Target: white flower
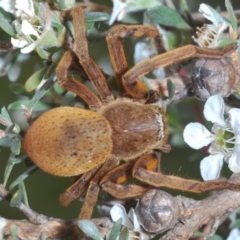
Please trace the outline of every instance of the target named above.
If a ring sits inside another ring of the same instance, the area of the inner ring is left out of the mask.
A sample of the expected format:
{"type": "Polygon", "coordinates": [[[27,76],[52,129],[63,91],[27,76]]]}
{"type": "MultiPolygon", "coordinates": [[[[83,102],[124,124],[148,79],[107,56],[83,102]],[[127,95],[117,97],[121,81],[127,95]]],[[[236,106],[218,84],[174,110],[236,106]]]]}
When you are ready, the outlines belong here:
{"type": "Polygon", "coordinates": [[[224,119],[224,102],[222,98],[218,95],[213,96],[209,97],[205,104],[204,109],[204,115],[206,119],[214,124],[212,129],[212,133],[205,128],[202,124],[198,123],[191,123],[186,126],[183,133],[184,141],[191,147],[195,149],[199,149],[210,144],[211,143],[209,150],[210,156],[206,157],[201,161],[200,168],[201,174],[204,180],[211,180],[219,178],[221,169],[223,165],[223,161],[227,162],[229,167],[232,172],[240,172],[240,109],[232,108],[228,113],[229,117],[226,119],[224,119]]]}
{"type": "Polygon", "coordinates": [[[196,43],[201,47],[212,48],[217,48],[221,40],[223,40],[223,33],[230,25],[229,21],[227,20],[223,17],[214,9],[210,6],[206,4],[201,4],[199,10],[199,12],[203,13],[203,16],[212,22],[214,24],[206,24],[201,28],[197,28],[198,31],[196,33],[198,38],[193,38],[196,43]]]}
{"type": "Polygon", "coordinates": [[[132,239],[147,240],[151,237],[142,232],[141,227],[139,223],[135,212],[134,209],[130,209],[129,213],[127,215],[125,208],[120,204],[115,204],[111,209],[110,214],[113,221],[115,222],[122,218],[122,225],[127,228],[128,228],[128,234],[129,232],[128,239],[132,239]]]}
{"type": "Polygon", "coordinates": [[[33,51],[47,33],[51,26],[50,10],[47,4],[42,3],[38,3],[38,7],[42,6],[45,11],[45,19],[41,19],[40,17],[35,14],[34,5],[32,0],[3,0],[0,5],[6,11],[10,12],[15,15],[16,19],[12,23],[12,24],[16,31],[16,36],[11,38],[11,42],[14,48],[21,48],[21,53],[25,54],[33,51]]]}
{"type": "Polygon", "coordinates": [[[240,230],[236,228],[235,228],[233,229],[232,229],[227,239],[228,240],[240,240],[240,230]]]}
{"type": "Polygon", "coordinates": [[[138,0],[113,0],[113,10],[109,21],[109,25],[113,24],[113,23],[115,20],[120,21],[124,18],[126,14],[130,12],[134,12],[157,6],[157,5],[161,5],[160,4],[158,0],[150,0],[146,1],[138,0]]]}

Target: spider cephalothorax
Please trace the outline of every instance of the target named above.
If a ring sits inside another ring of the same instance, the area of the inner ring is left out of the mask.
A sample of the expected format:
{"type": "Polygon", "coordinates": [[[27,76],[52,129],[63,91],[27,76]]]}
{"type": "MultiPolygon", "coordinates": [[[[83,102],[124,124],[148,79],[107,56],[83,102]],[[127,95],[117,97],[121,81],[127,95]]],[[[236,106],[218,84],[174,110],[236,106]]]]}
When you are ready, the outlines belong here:
{"type": "Polygon", "coordinates": [[[76,7],[72,12],[75,35],[75,50],[65,52],[56,69],[56,74],[59,84],[66,89],[75,93],[83,99],[88,105],[90,110],[70,107],[56,108],[45,113],[36,120],[30,127],[23,140],[23,149],[28,155],[41,169],[54,175],[63,176],[72,176],[81,175],[79,179],[61,195],[60,200],[63,205],[67,205],[80,196],[88,185],[88,189],[79,218],[90,218],[98,197],[100,187],[117,198],[127,198],[140,196],[149,189],[135,185],[122,185],[121,183],[132,177],[136,178],[150,185],[158,187],[162,186],[195,192],[201,192],[210,190],[227,188],[236,189],[240,187],[225,180],[204,182],[165,175],[153,170],[158,169],[160,160],[155,153],[160,150],[166,152],[170,151],[170,147],[167,143],[168,131],[164,108],[161,107],[160,101],[150,104],[143,103],[150,97],[154,96],[138,78],[158,67],[167,66],[177,61],[181,61],[193,57],[204,57],[221,58],[234,48],[229,47],[222,50],[203,49],[192,45],[188,45],[168,52],[164,51],[160,35],[155,27],[139,25],[132,26],[118,25],[109,31],[106,38],[113,68],[119,88],[119,97],[114,99],[103,73],[89,55],[84,23],[84,11],[83,7],[76,7]],[[139,37],[150,37],[154,39],[158,52],[162,54],[141,62],[129,70],[120,39],[128,36],[139,37]],[[82,83],[69,76],[68,71],[76,56],[87,75],[98,91],[100,98],[96,95],[82,83]],[[119,165],[120,160],[126,160],[125,164],[119,165]]]}

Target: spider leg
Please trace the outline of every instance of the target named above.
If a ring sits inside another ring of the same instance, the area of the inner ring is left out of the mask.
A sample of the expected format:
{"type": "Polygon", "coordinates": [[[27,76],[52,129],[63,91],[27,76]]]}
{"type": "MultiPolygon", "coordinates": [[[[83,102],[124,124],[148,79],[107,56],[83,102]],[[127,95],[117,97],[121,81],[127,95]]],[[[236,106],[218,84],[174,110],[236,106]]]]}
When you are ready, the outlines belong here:
{"type": "Polygon", "coordinates": [[[238,191],[240,191],[240,185],[232,183],[227,180],[214,180],[203,182],[195,180],[190,179],[186,179],[170,175],[166,175],[160,172],[154,172],[151,170],[158,166],[158,163],[160,160],[155,153],[150,153],[152,154],[145,155],[138,159],[133,168],[133,176],[137,179],[156,187],[165,187],[173,189],[177,189],[190,192],[200,193],[208,191],[228,189],[238,191]]]}
{"type": "Polygon", "coordinates": [[[103,102],[106,103],[110,102],[114,99],[113,98],[112,94],[109,88],[105,77],[103,73],[93,59],[90,57],[88,47],[88,43],[86,37],[86,33],[84,17],[84,8],[82,7],[77,7],[72,10],[73,24],[75,34],[75,38],[76,48],[74,51],[76,54],[79,60],[80,65],[82,66],[89,78],[96,88],[103,102]]]}
{"type": "Polygon", "coordinates": [[[102,104],[98,97],[88,88],[86,86],[68,75],[68,70],[75,57],[73,53],[70,51],[66,51],[68,52],[65,52],[58,65],[55,71],[56,71],[56,75],[58,80],[59,85],[63,87],[69,91],[76,93],[79,96],[86,102],[91,110],[95,111],[101,108],[102,104]]]}
{"type": "Polygon", "coordinates": [[[93,178],[90,182],[87,192],[86,197],[85,195],[84,203],[79,216],[79,219],[90,219],[92,215],[93,209],[97,202],[100,189],[99,184],[101,178],[108,172],[114,168],[119,164],[119,161],[117,159],[113,158],[109,158],[104,164],[101,168],[93,178]]]}
{"type": "Polygon", "coordinates": [[[130,185],[126,185],[120,184],[131,178],[132,178],[132,170],[134,163],[130,162],[127,163],[119,166],[114,169],[110,172],[101,180],[100,184],[104,191],[108,192],[110,194],[115,197],[119,199],[131,198],[140,196],[150,189],[141,186],[129,184],[130,185]]]}
{"type": "Polygon", "coordinates": [[[128,67],[126,58],[121,40],[127,37],[134,37],[141,38],[145,37],[153,38],[155,43],[156,49],[159,54],[166,51],[161,37],[157,29],[151,26],[137,25],[130,26],[126,25],[117,25],[110,30],[106,37],[108,47],[112,65],[118,83],[119,91],[119,96],[123,96],[126,94],[126,90],[131,96],[138,98],[142,98],[146,96],[141,94],[143,92],[145,95],[148,90],[144,84],[138,81],[137,80],[135,84],[135,88],[130,87],[126,82],[122,80],[122,76],[128,71],[128,67]]]}
{"type": "Polygon", "coordinates": [[[236,50],[236,44],[226,46],[222,49],[217,49],[203,48],[192,45],[188,45],[172,50],[156,56],[150,59],[143,60],[128,71],[124,74],[123,79],[123,84],[126,89],[133,97],[140,98],[144,97],[145,98],[149,97],[147,91],[143,88],[139,82],[138,78],[146,74],[159,67],[166,67],[174,63],[180,62],[194,57],[203,58],[211,58],[216,59],[221,58],[231,53],[236,50]]]}
{"type": "Polygon", "coordinates": [[[86,188],[92,178],[99,169],[101,166],[101,165],[91,170],[84,174],[67,189],[64,193],[60,195],[59,200],[61,204],[61,205],[66,206],[70,205],[72,201],[78,199],[86,188]]]}

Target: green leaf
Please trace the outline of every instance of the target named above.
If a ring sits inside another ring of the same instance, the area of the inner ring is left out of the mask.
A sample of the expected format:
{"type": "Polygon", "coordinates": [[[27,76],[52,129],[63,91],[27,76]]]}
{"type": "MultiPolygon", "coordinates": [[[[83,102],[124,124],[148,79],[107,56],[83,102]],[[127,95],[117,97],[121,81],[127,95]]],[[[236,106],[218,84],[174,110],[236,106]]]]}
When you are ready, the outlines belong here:
{"type": "Polygon", "coordinates": [[[13,27],[12,26],[9,21],[10,19],[8,15],[8,13],[7,13],[0,8],[0,28],[8,34],[13,37],[15,36],[15,31],[13,27]]]}
{"type": "Polygon", "coordinates": [[[10,202],[10,206],[13,207],[18,207],[20,204],[22,200],[22,193],[19,189],[18,191],[16,191],[12,197],[11,201],[10,202]]]}
{"type": "Polygon", "coordinates": [[[50,78],[56,67],[57,66],[55,62],[52,62],[47,68],[44,74],[43,79],[45,80],[50,78]]]}
{"type": "Polygon", "coordinates": [[[230,18],[231,26],[232,26],[235,33],[237,34],[238,30],[238,26],[236,17],[235,16],[233,8],[229,0],[225,0],[225,3],[229,17],[230,18]]]}
{"type": "MultiPolygon", "coordinates": [[[[27,108],[30,104],[31,100],[18,100],[18,101],[11,103],[8,107],[9,110],[16,111],[23,111],[22,106],[23,105],[27,106],[27,108]]],[[[39,101],[34,105],[34,111],[44,111],[50,109],[50,106],[46,103],[39,101]]]]}
{"type": "Polygon", "coordinates": [[[8,113],[7,109],[4,107],[1,109],[1,115],[10,123],[12,123],[12,121],[9,114],[8,113]]]}
{"type": "Polygon", "coordinates": [[[20,157],[16,158],[13,153],[11,153],[8,160],[4,173],[4,181],[3,185],[6,186],[8,180],[14,165],[22,162],[26,159],[26,155],[24,155],[20,157]]]}
{"type": "Polygon", "coordinates": [[[12,238],[10,239],[17,239],[18,234],[17,227],[16,225],[12,225],[11,228],[11,236],[12,238]]]}
{"type": "Polygon", "coordinates": [[[12,143],[11,139],[7,136],[6,137],[0,138],[0,146],[6,147],[9,148],[11,147],[11,143],[12,143]]]}
{"type": "Polygon", "coordinates": [[[42,46],[44,48],[57,47],[61,46],[61,42],[59,42],[58,38],[55,31],[53,30],[48,30],[42,37],[38,44],[38,45],[41,49],[42,46]]]}
{"type": "Polygon", "coordinates": [[[223,238],[218,235],[214,235],[214,236],[209,239],[211,240],[223,240],[223,238]]]}
{"type": "Polygon", "coordinates": [[[37,88],[43,78],[44,74],[46,71],[46,67],[43,67],[43,68],[35,72],[29,77],[25,83],[25,88],[27,92],[31,92],[32,91],[36,88],[37,88]]]}
{"type": "Polygon", "coordinates": [[[12,92],[15,94],[19,96],[24,95],[28,94],[27,93],[25,88],[24,85],[16,82],[9,84],[9,86],[12,92]]]}
{"type": "Polygon", "coordinates": [[[129,233],[127,228],[124,228],[121,232],[119,236],[119,240],[124,240],[128,239],[129,233]]]}
{"type": "Polygon", "coordinates": [[[108,13],[100,12],[87,12],[85,15],[85,23],[100,21],[108,21],[110,19],[110,15],[108,13]]]}
{"type": "Polygon", "coordinates": [[[9,187],[10,191],[21,182],[31,175],[34,172],[39,168],[35,165],[32,166],[26,171],[22,174],[14,181],[12,183],[9,187]]]}
{"type": "Polygon", "coordinates": [[[240,226],[240,219],[238,219],[234,221],[230,224],[230,227],[231,229],[235,228],[239,228],[240,226]]]}
{"type": "Polygon", "coordinates": [[[172,81],[168,79],[167,82],[167,86],[169,98],[172,98],[174,96],[175,92],[175,85],[172,81]]]}
{"type": "Polygon", "coordinates": [[[35,48],[35,49],[40,58],[43,59],[47,60],[50,54],[49,52],[48,52],[44,49],[38,46],[35,48]]]}
{"type": "Polygon", "coordinates": [[[62,57],[64,53],[64,51],[61,47],[61,49],[57,51],[52,55],[51,60],[56,64],[59,62],[62,57]]]}
{"type": "Polygon", "coordinates": [[[236,40],[228,39],[222,39],[224,40],[220,40],[216,46],[218,48],[222,48],[228,45],[235,44],[237,43],[236,40]]]}
{"type": "Polygon", "coordinates": [[[59,7],[60,10],[64,10],[69,9],[73,7],[75,3],[75,0],[59,0],[59,5],[58,3],[59,7]]]}
{"type": "Polygon", "coordinates": [[[15,155],[19,155],[21,148],[21,140],[22,140],[20,136],[18,135],[16,135],[13,139],[12,137],[11,152],[15,154],[15,155]]]}
{"type": "Polygon", "coordinates": [[[122,218],[120,218],[114,225],[111,230],[110,233],[109,239],[113,240],[118,239],[116,238],[120,235],[119,234],[122,224],[122,218]]]}
{"type": "Polygon", "coordinates": [[[103,239],[98,229],[94,223],[88,220],[79,220],[78,223],[78,227],[88,236],[94,240],[103,240],[103,239]]]}
{"type": "Polygon", "coordinates": [[[188,25],[180,15],[178,12],[168,7],[164,6],[160,6],[158,7],[152,8],[146,11],[146,14],[152,23],[157,24],[161,24],[165,26],[173,27],[185,30],[189,30],[190,28],[188,25]]]}
{"type": "Polygon", "coordinates": [[[21,183],[20,181],[19,188],[20,192],[21,190],[22,196],[22,200],[25,205],[29,207],[28,199],[25,185],[23,181],[21,183]]]}

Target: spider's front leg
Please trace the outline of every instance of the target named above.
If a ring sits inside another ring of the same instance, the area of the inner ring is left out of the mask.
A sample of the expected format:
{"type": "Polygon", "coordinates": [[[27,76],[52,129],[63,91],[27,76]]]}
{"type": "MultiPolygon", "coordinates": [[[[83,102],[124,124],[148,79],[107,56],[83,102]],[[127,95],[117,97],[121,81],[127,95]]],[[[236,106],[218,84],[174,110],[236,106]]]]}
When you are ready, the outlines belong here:
{"type": "MultiPolygon", "coordinates": [[[[194,57],[201,58],[206,58],[219,59],[227,55],[229,55],[236,50],[236,45],[232,44],[225,47],[221,49],[217,49],[203,48],[192,45],[187,45],[156,56],[150,59],[143,60],[132,68],[127,72],[126,72],[122,78],[122,80],[127,91],[131,91],[132,88],[137,90],[138,87],[137,84],[139,82],[138,78],[148,73],[157,68],[162,67],[166,67],[179,62],[187,60],[194,57]]],[[[138,92],[142,91],[139,87],[138,92]]],[[[144,94],[144,92],[141,93],[144,94]]]]}
{"type": "Polygon", "coordinates": [[[154,164],[158,166],[160,160],[155,153],[151,153],[143,156],[135,163],[132,174],[136,178],[155,187],[166,187],[168,188],[191,192],[200,193],[208,191],[219,190],[230,189],[228,190],[240,191],[240,185],[227,180],[214,180],[203,182],[195,180],[190,179],[186,179],[170,175],[166,175],[161,172],[154,172],[148,168],[154,164]]]}
{"type": "Polygon", "coordinates": [[[88,105],[91,110],[95,111],[101,108],[102,104],[98,97],[88,88],[83,84],[72,77],[68,76],[68,71],[72,63],[76,57],[74,56],[73,52],[70,51],[66,51],[57,66],[56,70],[55,70],[59,85],[66,89],[67,90],[72,92],[76,94],[82,98],[88,105]]]}
{"type": "Polygon", "coordinates": [[[113,100],[113,96],[109,88],[105,77],[103,73],[96,63],[90,56],[88,48],[88,44],[86,36],[85,22],[84,15],[84,8],[82,7],[77,7],[72,10],[72,12],[73,24],[75,36],[74,37],[75,43],[75,47],[74,51],[76,54],[79,60],[80,65],[81,65],[88,76],[90,81],[91,81],[96,88],[100,96],[103,103],[107,103],[112,101],[113,100]]]}
{"type": "Polygon", "coordinates": [[[156,50],[160,54],[166,51],[161,37],[158,32],[156,28],[152,26],[140,25],[117,25],[111,29],[107,35],[106,38],[112,65],[118,84],[119,90],[119,96],[123,96],[127,93],[136,98],[140,99],[144,99],[148,94],[148,90],[144,84],[138,80],[130,84],[122,79],[122,77],[128,70],[128,65],[121,40],[127,37],[144,38],[153,38],[156,50]]]}
{"type": "Polygon", "coordinates": [[[155,152],[147,154],[139,158],[135,163],[131,162],[122,165],[117,167],[111,171],[101,180],[100,184],[103,189],[110,194],[116,198],[121,199],[137,197],[141,196],[150,189],[145,187],[134,185],[123,185],[122,183],[133,177],[153,187],[166,187],[172,189],[176,189],[189,192],[200,193],[208,191],[230,189],[228,190],[240,191],[240,184],[235,184],[230,181],[226,180],[215,180],[203,182],[197,180],[187,179],[175,176],[163,174],[159,168],[160,164],[160,159],[155,152]]]}

